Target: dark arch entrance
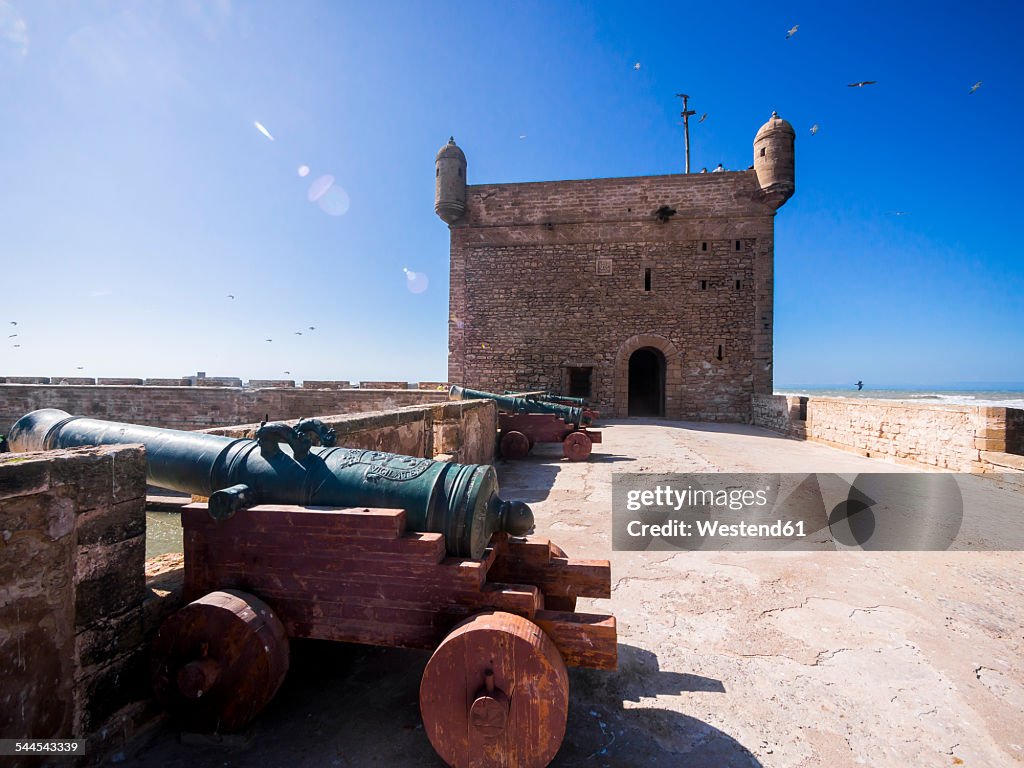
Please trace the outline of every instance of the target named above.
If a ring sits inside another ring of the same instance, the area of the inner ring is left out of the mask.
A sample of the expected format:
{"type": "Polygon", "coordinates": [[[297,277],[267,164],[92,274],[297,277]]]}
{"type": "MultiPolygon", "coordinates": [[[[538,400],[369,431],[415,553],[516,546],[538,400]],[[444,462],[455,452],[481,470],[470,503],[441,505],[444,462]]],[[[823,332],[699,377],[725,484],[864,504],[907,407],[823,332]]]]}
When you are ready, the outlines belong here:
{"type": "Polygon", "coordinates": [[[629,359],[628,368],[628,416],[664,416],[665,358],[661,351],[651,347],[644,347],[633,352],[629,359]]]}

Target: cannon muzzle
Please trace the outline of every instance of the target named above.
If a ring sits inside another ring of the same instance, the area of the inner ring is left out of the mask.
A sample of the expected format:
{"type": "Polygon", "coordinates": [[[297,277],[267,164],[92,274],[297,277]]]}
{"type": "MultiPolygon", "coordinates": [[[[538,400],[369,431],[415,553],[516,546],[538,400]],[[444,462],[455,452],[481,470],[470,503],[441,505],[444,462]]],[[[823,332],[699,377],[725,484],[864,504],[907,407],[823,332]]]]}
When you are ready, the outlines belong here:
{"type": "Polygon", "coordinates": [[[261,425],[255,439],[234,438],[77,417],[53,408],[30,412],[14,424],[10,437],[11,450],[23,452],[94,445],[141,444],[147,449],[147,483],[160,487],[209,497],[209,513],[219,520],[258,503],[337,507],[380,507],[405,509],[409,531],[444,533],[449,555],[480,558],[495,531],[523,535],[533,527],[533,513],[525,503],[500,499],[496,474],[492,466],[455,464],[368,450],[333,447],[333,432],[314,420],[302,420],[294,427],[279,423],[261,425]],[[316,434],[325,445],[313,446],[309,434],[316,434]]]}
{"type": "Polygon", "coordinates": [[[591,423],[591,418],[583,408],[542,401],[525,397],[508,396],[465,388],[457,386],[452,386],[449,392],[449,398],[453,400],[468,399],[490,399],[495,401],[499,409],[512,413],[529,413],[552,414],[556,415],[578,428],[591,423]]]}

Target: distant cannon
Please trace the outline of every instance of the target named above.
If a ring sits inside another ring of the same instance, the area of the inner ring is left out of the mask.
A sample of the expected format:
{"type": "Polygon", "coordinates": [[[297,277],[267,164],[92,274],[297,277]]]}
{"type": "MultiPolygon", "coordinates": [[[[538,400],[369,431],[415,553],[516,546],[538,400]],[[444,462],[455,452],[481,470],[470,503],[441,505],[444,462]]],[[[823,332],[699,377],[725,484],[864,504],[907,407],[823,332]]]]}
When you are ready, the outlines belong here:
{"type": "Polygon", "coordinates": [[[528,391],[522,392],[510,390],[505,390],[504,395],[509,396],[516,396],[546,402],[582,407],[586,407],[588,404],[585,398],[567,396],[555,393],[540,390],[536,391],[528,391]]]}
{"type": "Polygon", "coordinates": [[[526,398],[539,401],[579,407],[583,409],[583,414],[585,418],[589,418],[591,422],[599,418],[600,414],[597,410],[590,405],[586,398],[568,396],[545,391],[533,391],[519,392],[506,390],[504,394],[513,396],[526,398]]]}
{"type": "Polygon", "coordinates": [[[590,456],[592,444],[601,442],[601,432],[586,429],[592,422],[593,412],[581,407],[534,399],[529,396],[509,396],[452,386],[449,395],[450,399],[489,399],[494,401],[498,408],[499,436],[499,451],[505,459],[520,459],[526,456],[536,442],[556,442],[562,444],[564,456],[571,461],[584,461],[590,456]]]}
{"type": "Polygon", "coordinates": [[[281,423],[262,424],[254,439],[241,439],[76,417],[58,409],[42,409],[22,417],[12,428],[10,443],[13,451],[45,450],[89,445],[142,444],[147,448],[147,483],[159,487],[209,497],[209,512],[216,519],[226,519],[239,510],[262,504],[289,504],[348,507],[361,506],[405,509],[410,530],[443,533],[451,555],[480,557],[496,530],[521,535],[533,528],[533,513],[525,503],[500,499],[495,469],[485,465],[463,465],[367,450],[333,447],[334,432],[315,420],[301,420],[294,428],[281,423]],[[316,435],[323,445],[314,447],[310,435],[316,435]]]}

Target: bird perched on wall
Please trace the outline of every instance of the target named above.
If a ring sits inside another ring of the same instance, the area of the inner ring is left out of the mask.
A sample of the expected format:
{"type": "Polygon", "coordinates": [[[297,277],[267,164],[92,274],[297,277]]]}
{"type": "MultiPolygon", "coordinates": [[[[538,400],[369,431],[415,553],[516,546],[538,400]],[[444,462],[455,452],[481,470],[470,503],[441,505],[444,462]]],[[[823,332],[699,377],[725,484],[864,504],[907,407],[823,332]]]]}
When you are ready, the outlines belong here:
{"type": "Polygon", "coordinates": [[[667,205],[662,205],[654,212],[659,221],[663,223],[668,221],[671,217],[675,215],[677,210],[667,205]]]}
{"type": "Polygon", "coordinates": [[[716,168],[712,170],[712,173],[715,173],[724,172],[725,170],[721,162],[716,166],[716,168]]]}
{"type": "Polygon", "coordinates": [[[983,81],[978,81],[970,87],[969,94],[970,95],[972,94],[979,89],[982,84],[983,81]]]}
{"type": "Polygon", "coordinates": [[[799,28],[799,23],[787,31],[786,35],[786,39],[789,39],[794,36],[797,32],[799,28]]]}
{"type": "Polygon", "coordinates": [[[819,126],[818,124],[814,124],[810,129],[810,133],[811,135],[815,135],[819,130],[819,126]]]}
{"type": "Polygon", "coordinates": [[[861,81],[853,83],[849,83],[847,87],[863,87],[869,85],[876,84],[878,81],[867,80],[869,81],[861,81]]]}

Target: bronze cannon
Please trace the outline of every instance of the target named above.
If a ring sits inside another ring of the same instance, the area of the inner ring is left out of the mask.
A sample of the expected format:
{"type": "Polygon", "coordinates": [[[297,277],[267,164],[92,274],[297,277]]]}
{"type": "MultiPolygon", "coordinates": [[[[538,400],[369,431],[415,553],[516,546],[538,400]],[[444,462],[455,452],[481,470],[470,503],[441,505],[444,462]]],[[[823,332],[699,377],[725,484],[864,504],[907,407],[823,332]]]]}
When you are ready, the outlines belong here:
{"type": "Polygon", "coordinates": [[[281,423],[262,424],[255,439],[242,439],[77,417],[56,409],[42,409],[27,414],[14,424],[10,438],[12,450],[23,452],[90,445],[143,444],[147,454],[147,482],[154,486],[209,497],[209,513],[216,519],[226,519],[237,511],[260,504],[291,504],[333,507],[363,506],[405,509],[410,530],[443,533],[450,554],[480,558],[495,531],[505,531],[514,535],[526,534],[533,526],[533,513],[525,503],[500,499],[496,471],[488,465],[465,465],[367,450],[333,447],[334,433],[315,420],[301,420],[294,428],[281,423]],[[314,446],[310,435],[315,435],[322,445],[314,446]]]}
{"type": "Polygon", "coordinates": [[[564,456],[571,461],[583,461],[590,457],[593,443],[601,443],[601,432],[588,429],[595,412],[583,407],[567,405],[536,399],[530,396],[507,396],[452,385],[449,394],[449,399],[490,399],[496,403],[498,410],[498,441],[501,457],[508,459],[520,459],[525,457],[537,442],[561,443],[564,456]]]}

